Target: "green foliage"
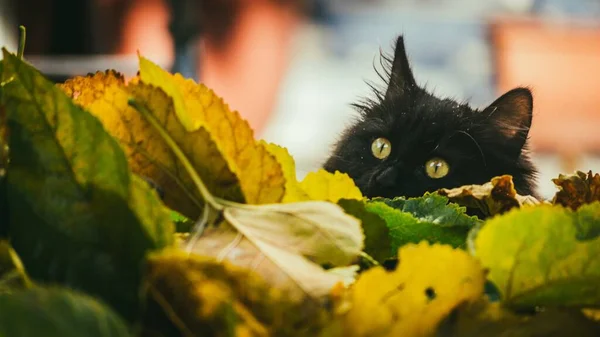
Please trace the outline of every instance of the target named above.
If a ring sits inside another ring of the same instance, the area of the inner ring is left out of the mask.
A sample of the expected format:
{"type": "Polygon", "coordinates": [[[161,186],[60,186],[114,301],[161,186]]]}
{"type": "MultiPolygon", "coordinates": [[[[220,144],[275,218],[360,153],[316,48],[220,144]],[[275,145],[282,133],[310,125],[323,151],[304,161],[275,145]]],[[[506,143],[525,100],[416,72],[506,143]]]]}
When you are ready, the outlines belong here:
{"type": "Polygon", "coordinates": [[[575,212],[559,207],[547,205],[510,212],[491,220],[475,235],[474,242],[475,254],[490,271],[489,277],[500,289],[505,305],[521,309],[542,306],[600,307],[600,238],[598,234],[600,226],[600,201],[583,206],[575,212]]]}
{"type": "Polygon", "coordinates": [[[10,132],[10,171],[7,177],[7,194],[10,216],[8,231],[12,244],[19,254],[33,279],[59,283],[100,296],[129,319],[133,318],[138,307],[137,286],[140,281],[140,269],[146,253],[172,244],[173,229],[168,212],[160,203],[158,196],[146,183],[129,172],[126,158],[118,143],[104,129],[98,120],[73,103],[66,95],[31,66],[4,50],[4,77],[12,79],[2,87],[10,132]]]}
{"type": "Polygon", "coordinates": [[[476,217],[465,214],[466,209],[453,203],[448,203],[448,198],[435,194],[428,193],[422,197],[416,198],[401,198],[390,199],[376,198],[369,201],[366,205],[366,209],[384,219],[389,229],[392,246],[394,253],[400,247],[408,243],[417,243],[424,240],[433,243],[439,243],[448,244],[454,247],[464,247],[469,230],[481,221],[476,217]]]}

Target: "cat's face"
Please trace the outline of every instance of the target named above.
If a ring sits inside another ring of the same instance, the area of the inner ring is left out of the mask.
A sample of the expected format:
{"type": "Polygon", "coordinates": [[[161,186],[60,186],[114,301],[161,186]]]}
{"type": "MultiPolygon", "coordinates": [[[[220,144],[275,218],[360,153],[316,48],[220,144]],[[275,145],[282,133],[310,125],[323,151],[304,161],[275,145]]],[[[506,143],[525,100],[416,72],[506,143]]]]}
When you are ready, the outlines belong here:
{"type": "Polygon", "coordinates": [[[499,175],[511,174],[518,193],[535,195],[534,186],[535,171],[527,156],[525,148],[532,115],[532,97],[529,89],[519,88],[507,92],[483,110],[476,110],[452,100],[437,98],[416,84],[409,66],[404,48],[402,36],[397,42],[387,91],[375,100],[359,106],[362,113],[360,119],[345,131],[330,157],[324,165],[325,170],[345,172],[353,179],[366,197],[420,196],[425,192],[471,184],[482,184],[499,175]]]}

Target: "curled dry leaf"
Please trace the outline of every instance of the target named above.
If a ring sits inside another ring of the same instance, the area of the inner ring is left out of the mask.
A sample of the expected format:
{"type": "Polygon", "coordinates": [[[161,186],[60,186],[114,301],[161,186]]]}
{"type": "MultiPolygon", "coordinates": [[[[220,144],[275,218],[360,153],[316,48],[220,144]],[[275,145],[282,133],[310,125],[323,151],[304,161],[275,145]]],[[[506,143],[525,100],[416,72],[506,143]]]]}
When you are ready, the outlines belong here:
{"type": "Polygon", "coordinates": [[[482,185],[468,185],[451,189],[441,189],[437,191],[438,194],[448,197],[450,201],[473,209],[477,209],[481,211],[485,217],[488,217],[504,213],[513,208],[517,208],[526,205],[536,205],[541,203],[532,196],[524,196],[518,195],[514,187],[511,176],[507,175],[502,176],[495,177],[489,182],[482,185]]]}
{"type": "Polygon", "coordinates": [[[186,336],[314,336],[321,327],[327,317],[327,313],[321,308],[305,302],[291,302],[285,293],[266,282],[259,276],[246,268],[239,268],[227,262],[219,262],[212,258],[186,253],[180,250],[174,249],[152,255],[148,260],[147,279],[144,289],[150,299],[144,319],[144,325],[148,333],[152,332],[166,334],[173,329],[186,336]]]}
{"type": "Polygon", "coordinates": [[[407,337],[431,335],[442,320],[459,305],[478,301],[483,294],[485,274],[478,261],[465,252],[446,245],[430,244],[423,242],[419,244],[409,244],[401,248],[398,255],[399,263],[396,270],[389,272],[380,267],[376,267],[364,272],[352,286],[346,299],[352,307],[344,315],[345,336],[353,337],[366,336],[374,337],[385,336],[403,336],[407,337]]]}
{"type": "Polygon", "coordinates": [[[578,171],[574,174],[566,175],[560,174],[559,177],[552,180],[559,190],[555,195],[552,201],[553,204],[558,204],[576,210],[582,205],[591,203],[595,201],[600,201],[600,173],[592,174],[592,170],[586,173],[578,171]]]}

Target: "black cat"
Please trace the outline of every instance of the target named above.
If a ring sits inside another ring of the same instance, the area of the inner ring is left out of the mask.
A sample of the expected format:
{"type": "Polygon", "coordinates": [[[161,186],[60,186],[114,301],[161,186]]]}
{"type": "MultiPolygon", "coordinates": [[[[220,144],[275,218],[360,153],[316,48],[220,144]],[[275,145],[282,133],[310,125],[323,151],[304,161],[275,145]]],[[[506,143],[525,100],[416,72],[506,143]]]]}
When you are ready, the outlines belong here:
{"type": "Polygon", "coordinates": [[[517,192],[522,195],[536,195],[536,170],[529,157],[527,149],[527,139],[532,120],[533,97],[527,88],[516,88],[507,92],[482,111],[450,99],[442,99],[434,96],[416,83],[409,65],[402,36],[397,39],[393,61],[383,56],[384,60],[391,64],[391,72],[387,67],[388,85],[385,93],[375,90],[376,98],[354,106],[360,109],[361,117],[343,133],[332,154],[323,166],[328,172],[341,171],[351,176],[366,197],[421,196],[427,191],[488,182],[492,177],[507,174],[512,176],[517,192]]]}

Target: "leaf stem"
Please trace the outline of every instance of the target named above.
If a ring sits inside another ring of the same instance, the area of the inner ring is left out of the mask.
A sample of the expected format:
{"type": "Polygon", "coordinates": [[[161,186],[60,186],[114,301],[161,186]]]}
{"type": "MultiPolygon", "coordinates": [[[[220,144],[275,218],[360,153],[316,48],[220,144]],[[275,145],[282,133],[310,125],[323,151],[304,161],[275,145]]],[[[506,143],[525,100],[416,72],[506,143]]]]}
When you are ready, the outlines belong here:
{"type": "Polygon", "coordinates": [[[26,29],[23,25],[19,25],[19,40],[17,57],[21,60],[23,59],[24,52],[26,40],[26,29]]]}
{"type": "Polygon", "coordinates": [[[148,121],[158,132],[180,161],[188,173],[204,199],[208,205],[212,206],[216,210],[220,211],[223,210],[223,206],[216,201],[193,167],[193,166],[189,160],[177,144],[164,128],[160,124],[146,107],[140,104],[134,99],[129,99],[128,104],[142,114],[148,121]]]}

